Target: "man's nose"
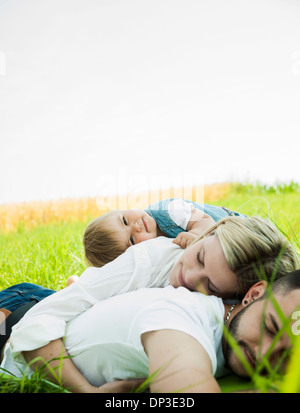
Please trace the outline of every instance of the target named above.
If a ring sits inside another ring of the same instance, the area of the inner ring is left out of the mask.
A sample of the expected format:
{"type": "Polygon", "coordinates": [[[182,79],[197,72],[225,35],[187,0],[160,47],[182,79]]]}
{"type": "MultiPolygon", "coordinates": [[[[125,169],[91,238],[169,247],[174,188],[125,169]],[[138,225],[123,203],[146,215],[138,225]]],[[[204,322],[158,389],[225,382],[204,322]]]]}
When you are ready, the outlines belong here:
{"type": "Polygon", "coordinates": [[[273,368],[278,367],[279,370],[285,366],[286,362],[285,358],[288,354],[288,349],[279,341],[274,346],[273,339],[269,340],[262,341],[261,347],[257,349],[257,360],[264,361],[265,366],[267,364],[273,368]]]}

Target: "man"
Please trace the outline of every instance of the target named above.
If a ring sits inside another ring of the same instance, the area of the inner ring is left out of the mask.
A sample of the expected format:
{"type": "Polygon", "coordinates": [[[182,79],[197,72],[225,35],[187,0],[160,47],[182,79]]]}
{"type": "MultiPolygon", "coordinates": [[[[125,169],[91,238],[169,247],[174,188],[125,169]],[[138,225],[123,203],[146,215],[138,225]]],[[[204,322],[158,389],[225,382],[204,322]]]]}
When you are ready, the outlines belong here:
{"type": "MultiPolygon", "coordinates": [[[[287,324],[287,328],[281,328],[286,324],[282,316],[289,321],[300,303],[300,269],[278,280],[273,284],[272,291],[274,298],[280,307],[282,314],[278,314],[273,304],[274,302],[266,293],[267,283],[263,281],[257,283],[249,289],[242,302],[234,307],[223,303],[220,298],[189,291],[183,288],[144,289],[110,298],[98,303],[68,323],[64,345],[72,357],[64,360],[62,371],[62,381],[65,386],[79,392],[109,392],[109,382],[118,379],[133,379],[147,377],[149,367],[149,375],[155,374],[150,384],[150,392],[220,392],[216,378],[226,372],[226,366],[239,376],[246,376],[268,354],[268,366],[275,367],[280,362],[284,368],[287,359],[282,357],[291,347],[291,321],[287,324]],[[223,335],[223,322],[235,339],[242,355],[242,359],[231,349],[223,335]],[[272,344],[274,337],[279,333],[280,337],[272,344]]],[[[29,351],[22,352],[25,359],[19,359],[20,365],[12,361],[10,346],[6,347],[2,367],[16,372],[20,366],[25,367],[25,361],[30,362],[36,357],[43,357],[53,367],[58,366],[62,361],[52,359],[64,354],[62,337],[58,337],[45,346],[29,351]]],[[[31,367],[39,366],[41,362],[34,362],[31,367]]]]}

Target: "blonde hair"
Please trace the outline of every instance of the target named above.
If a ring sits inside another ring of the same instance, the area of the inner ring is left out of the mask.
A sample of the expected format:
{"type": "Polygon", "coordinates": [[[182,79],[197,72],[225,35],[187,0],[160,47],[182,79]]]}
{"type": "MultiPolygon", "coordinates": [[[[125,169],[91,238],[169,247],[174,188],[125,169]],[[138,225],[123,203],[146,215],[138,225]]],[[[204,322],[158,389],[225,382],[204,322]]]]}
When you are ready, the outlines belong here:
{"type": "Polygon", "coordinates": [[[97,267],[101,267],[115,259],[125,251],[125,249],[118,237],[119,231],[111,230],[110,219],[115,213],[115,211],[111,211],[91,221],[86,228],[83,237],[83,242],[86,260],[89,265],[97,267]]]}
{"type": "Polygon", "coordinates": [[[235,216],[233,217],[227,217],[221,220],[214,225],[207,231],[195,240],[193,244],[209,234],[215,234],[220,242],[227,262],[231,270],[236,274],[238,281],[238,296],[242,297],[253,284],[258,281],[264,279],[268,281],[273,281],[300,267],[300,262],[299,257],[295,249],[281,232],[268,220],[258,217],[243,217],[235,216]]]}

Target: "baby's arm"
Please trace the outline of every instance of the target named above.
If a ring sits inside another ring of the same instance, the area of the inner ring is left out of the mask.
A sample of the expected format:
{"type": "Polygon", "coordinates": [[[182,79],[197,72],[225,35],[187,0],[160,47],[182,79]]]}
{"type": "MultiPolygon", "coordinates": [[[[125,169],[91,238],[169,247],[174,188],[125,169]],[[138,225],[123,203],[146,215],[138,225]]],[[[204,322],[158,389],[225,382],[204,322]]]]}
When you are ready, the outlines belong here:
{"type": "Polygon", "coordinates": [[[175,238],[173,242],[183,248],[185,248],[199,236],[212,227],[215,223],[212,217],[200,210],[191,205],[191,216],[186,229],[188,232],[182,232],[175,238]]]}

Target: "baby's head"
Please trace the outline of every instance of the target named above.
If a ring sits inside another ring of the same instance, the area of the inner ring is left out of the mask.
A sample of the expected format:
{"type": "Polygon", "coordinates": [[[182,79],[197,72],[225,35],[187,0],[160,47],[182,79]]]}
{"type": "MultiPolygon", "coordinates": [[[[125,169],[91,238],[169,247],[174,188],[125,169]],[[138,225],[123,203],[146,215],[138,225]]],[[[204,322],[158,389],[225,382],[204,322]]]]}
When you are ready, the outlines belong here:
{"type": "Polygon", "coordinates": [[[147,213],[144,210],[131,209],[127,210],[115,210],[107,213],[93,220],[87,227],[84,233],[83,240],[86,258],[89,264],[96,267],[100,267],[113,260],[123,253],[128,248],[143,241],[157,237],[157,225],[154,219],[147,213]]]}

